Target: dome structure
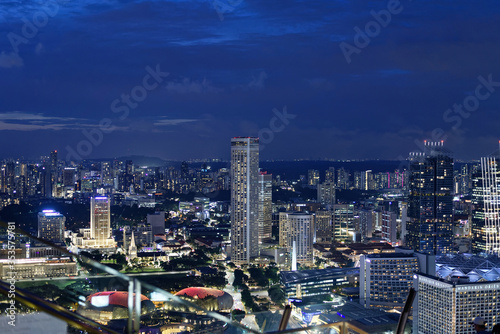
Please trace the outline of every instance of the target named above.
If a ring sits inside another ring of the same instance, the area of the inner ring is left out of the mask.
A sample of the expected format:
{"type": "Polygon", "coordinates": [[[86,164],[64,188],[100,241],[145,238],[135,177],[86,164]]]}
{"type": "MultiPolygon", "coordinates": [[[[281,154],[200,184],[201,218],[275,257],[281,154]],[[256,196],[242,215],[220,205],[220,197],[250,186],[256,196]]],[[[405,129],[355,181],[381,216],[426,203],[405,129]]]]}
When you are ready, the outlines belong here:
{"type": "Polygon", "coordinates": [[[181,297],[187,297],[191,301],[200,306],[206,309],[211,311],[224,310],[230,309],[233,305],[233,297],[229,294],[221,290],[203,287],[189,287],[191,288],[186,288],[176,293],[175,295],[181,297]]]}
{"type": "MultiPolygon", "coordinates": [[[[99,292],[91,295],[86,298],[85,306],[77,308],[77,313],[101,323],[105,324],[110,320],[128,318],[128,291],[108,291],[106,292],[99,292]]],[[[147,314],[155,309],[154,303],[145,296],[141,294],[141,314],[147,314]]]]}

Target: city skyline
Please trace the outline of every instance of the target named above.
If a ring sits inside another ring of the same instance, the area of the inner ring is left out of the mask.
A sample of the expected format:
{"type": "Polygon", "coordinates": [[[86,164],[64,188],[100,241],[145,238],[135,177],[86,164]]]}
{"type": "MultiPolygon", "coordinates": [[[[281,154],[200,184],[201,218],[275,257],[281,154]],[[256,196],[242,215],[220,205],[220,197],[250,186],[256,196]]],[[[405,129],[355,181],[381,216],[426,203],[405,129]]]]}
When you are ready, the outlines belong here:
{"type": "Polygon", "coordinates": [[[292,2],[271,4],[263,1],[230,1],[221,7],[219,2],[211,0],[192,2],[178,0],[129,2],[85,0],[77,3],[56,1],[53,5],[11,2],[0,4],[0,100],[0,141],[12,143],[1,147],[0,158],[23,155],[31,160],[53,150],[59,150],[61,160],[77,156],[86,159],[135,155],[153,156],[168,160],[227,158],[227,138],[244,135],[261,138],[262,159],[314,159],[328,157],[339,159],[398,159],[419,148],[419,141],[445,139],[457,159],[470,160],[486,156],[492,151],[490,143],[497,141],[500,74],[497,60],[500,49],[497,31],[500,5],[495,1],[468,2],[400,1],[346,2],[342,1],[292,2]]]}

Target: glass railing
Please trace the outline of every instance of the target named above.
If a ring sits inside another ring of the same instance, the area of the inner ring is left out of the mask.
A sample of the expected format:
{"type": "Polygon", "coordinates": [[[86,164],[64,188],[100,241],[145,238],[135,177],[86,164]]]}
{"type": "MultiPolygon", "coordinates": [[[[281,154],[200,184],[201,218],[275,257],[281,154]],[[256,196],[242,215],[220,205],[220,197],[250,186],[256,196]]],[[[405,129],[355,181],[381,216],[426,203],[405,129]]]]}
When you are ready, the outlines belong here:
{"type": "Polygon", "coordinates": [[[380,324],[380,333],[394,332],[397,325],[397,315],[387,318],[385,323],[376,320],[381,315],[373,313],[373,324],[364,315],[363,322],[359,322],[359,307],[357,303],[333,302],[305,306],[293,305],[285,330],[280,328],[283,324],[283,309],[273,304],[269,311],[245,313],[239,291],[230,285],[216,289],[201,286],[210,284],[202,282],[198,273],[191,270],[165,271],[153,254],[148,266],[132,265],[123,270],[123,257],[109,256],[98,262],[91,258],[101,254],[88,252],[87,256],[70,252],[64,247],[34,237],[17,228],[12,224],[0,222],[2,228],[0,267],[0,333],[211,333],[345,333],[349,332],[366,333],[380,324]]]}

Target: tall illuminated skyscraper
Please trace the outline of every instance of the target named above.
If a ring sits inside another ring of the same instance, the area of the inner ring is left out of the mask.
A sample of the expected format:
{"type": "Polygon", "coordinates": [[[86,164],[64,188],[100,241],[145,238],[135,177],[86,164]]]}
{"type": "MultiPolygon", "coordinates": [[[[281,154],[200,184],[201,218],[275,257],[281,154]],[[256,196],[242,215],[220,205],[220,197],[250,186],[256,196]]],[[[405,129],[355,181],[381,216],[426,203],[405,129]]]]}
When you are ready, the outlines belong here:
{"type": "Polygon", "coordinates": [[[258,256],[259,250],[259,228],[258,221],[259,199],[259,139],[252,137],[236,137],[231,139],[231,260],[236,264],[250,263],[250,259],[258,256]]]}
{"type": "Polygon", "coordinates": [[[265,172],[260,172],[258,181],[259,183],[259,212],[258,216],[259,234],[259,244],[260,244],[267,239],[271,239],[272,235],[272,175],[265,172]]]}
{"type": "Polygon", "coordinates": [[[451,252],[453,233],[453,159],[448,151],[444,147],[443,142],[426,142],[424,152],[410,154],[410,182],[409,186],[410,192],[408,204],[408,216],[409,220],[406,225],[407,233],[405,240],[406,246],[416,251],[428,254],[445,254],[451,252]]]}
{"type": "Polygon", "coordinates": [[[94,247],[99,248],[105,248],[109,247],[114,246],[114,242],[111,237],[110,216],[110,202],[108,197],[103,196],[99,197],[92,197],[91,200],[90,216],[91,220],[90,225],[90,236],[95,242],[94,247]]]}
{"type": "Polygon", "coordinates": [[[471,225],[472,237],[472,253],[483,253],[500,255],[500,170],[497,157],[493,156],[481,158],[481,170],[473,176],[473,183],[472,202],[475,207],[473,214],[471,225]]]}

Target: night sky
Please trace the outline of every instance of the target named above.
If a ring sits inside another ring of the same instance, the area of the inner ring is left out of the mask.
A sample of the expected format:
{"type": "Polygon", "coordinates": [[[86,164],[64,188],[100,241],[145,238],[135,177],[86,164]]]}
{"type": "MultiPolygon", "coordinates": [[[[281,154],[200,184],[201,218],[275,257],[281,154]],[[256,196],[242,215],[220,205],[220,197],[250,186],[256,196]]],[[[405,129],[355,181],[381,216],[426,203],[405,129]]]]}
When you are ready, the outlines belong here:
{"type": "Polygon", "coordinates": [[[421,148],[414,141],[446,138],[445,143],[459,159],[475,159],[495,151],[500,136],[500,1],[423,1],[258,0],[118,1],[109,0],[49,1],[0,1],[0,158],[15,157],[36,158],[57,148],[61,157],[95,158],[143,155],[172,160],[196,158],[229,158],[230,136],[259,136],[265,145],[261,159],[328,158],[339,159],[397,159],[421,148]]]}

